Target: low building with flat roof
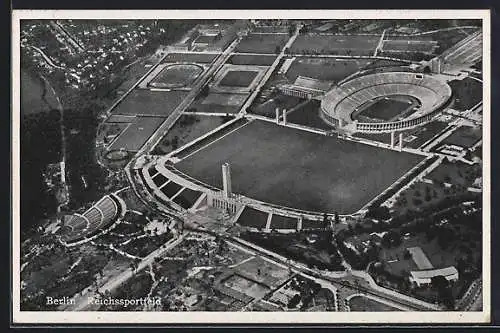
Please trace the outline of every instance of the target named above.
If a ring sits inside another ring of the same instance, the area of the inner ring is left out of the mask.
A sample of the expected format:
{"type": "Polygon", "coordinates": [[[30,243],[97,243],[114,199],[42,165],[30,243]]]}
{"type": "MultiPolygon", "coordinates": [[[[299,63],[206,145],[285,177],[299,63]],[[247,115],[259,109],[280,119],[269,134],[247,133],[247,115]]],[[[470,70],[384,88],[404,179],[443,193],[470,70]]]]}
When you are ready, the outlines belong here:
{"type": "Polygon", "coordinates": [[[427,285],[431,284],[432,278],[439,276],[443,276],[449,281],[454,281],[458,280],[459,276],[457,269],[453,266],[449,267],[429,270],[413,271],[410,272],[410,278],[409,276],[410,281],[416,283],[419,287],[423,285],[427,285]]]}

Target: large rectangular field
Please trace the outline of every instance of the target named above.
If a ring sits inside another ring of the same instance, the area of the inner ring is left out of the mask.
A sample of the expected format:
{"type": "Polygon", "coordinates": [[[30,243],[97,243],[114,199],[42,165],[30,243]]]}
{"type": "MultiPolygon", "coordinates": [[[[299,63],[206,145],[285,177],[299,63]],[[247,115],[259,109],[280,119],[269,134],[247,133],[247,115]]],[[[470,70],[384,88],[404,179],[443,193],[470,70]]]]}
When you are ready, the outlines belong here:
{"type": "Polygon", "coordinates": [[[481,127],[476,127],[462,126],[457,129],[449,136],[443,140],[443,144],[450,144],[460,146],[466,148],[472,147],[475,144],[482,138],[482,131],[481,127]]]}
{"type": "Polygon", "coordinates": [[[354,112],[358,115],[353,115],[354,119],[359,119],[361,121],[395,121],[395,118],[401,118],[409,116],[409,114],[418,103],[416,100],[403,96],[392,96],[388,97],[384,97],[376,99],[364,106],[362,106],[360,112],[354,112]]]}
{"type": "Polygon", "coordinates": [[[322,80],[337,82],[358,71],[373,62],[372,60],[362,59],[345,59],[337,58],[297,57],[288,70],[286,76],[289,80],[294,81],[299,76],[304,76],[322,80]]]}
{"type": "Polygon", "coordinates": [[[436,42],[420,40],[384,40],[383,44],[382,49],[386,51],[396,51],[419,52],[432,53],[437,46],[436,42]]]}
{"type": "Polygon", "coordinates": [[[111,150],[120,149],[122,148],[129,151],[138,151],[144,144],[164,120],[164,118],[154,117],[137,117],[132,124],[126,128],[116,139],[112,144],[110,148],[111,150]]]}
{"type": "Polygon", "coordinates": [[[164,58],[163,62],[166,63],[186,62],[201,63],[210,63],[220,54],[208,53],[170,53],[164,58]]]}
{"type": "Polygon", "coordinates": [[[276,54],[280,52],[282,48],[286,43],[289,38],[289,34],[277,34],[273,33],[271,34],[250,34],[244,37],[242,41],[237,45],[236,52],[245,53],[257,53],[276,54]]]}
{"type": "Polygon", "coordinates": [[[209,184],[222,188],[221,164],[228,161],[231,165],[233,191],[258,200],[309,211],[351,213],[359,209],[400,177],[422,159],[421,156],[378,148],[371,146],[307,132],[260,121],[253,121],[184,159],[176,165],[178,169],[209,184]]]}
{"type": "Polygon", "coordinates": [[[320,105],[319,101],[312,100],[305,104],[301,107],[287,114],[287,121],[291,123],[302,125],[318,129],[327,130],[332,130],[334,127],[329,126],[326,122],[322,120],[319,114],[320,112],[320,105]]]}
{"type": "Polygon", "coordinates": [[[135,89],[122,101],[112,110],[113,114],[134,115],[138,115],[161,116],[165,117],[171,114],[180,103],[187,96],[188,92],[184,91],[153,91],[141,89],[135,89]]]}
{"type": "Polygon", "coordinates": [[[298,36],[291,47],[291,53],[299,53],[319,52],[325,54],[352,55],[372,55],[380,40],[380,36],[368,35],[318,35],[309,34],[298,36]]]}
{"type": "Polygon", "coordinates": [[[444,122],[435,120],[429,123],[424,126],[419,126],[416,130],[411,132],[411,135],[415,137],[413,140],[404,145],[411,148],[417,148],[419,147],[437,135],[441,132],[448,127],[448,124],[444,122]]]}
{"type": "Polygon", "coordinates": [[[276,58],[276,55],[266,55],[246,54],[234,54],[229,58],[228,63],[236,65],[251,65],[264,66],[268,66],[272,65],[276,58]]]}
{"type": "Polygon", "coordinates": [[[255,71],[228,71],[226,75],[222,78],[219,84],[221,86],[248,87],[253,81],[259,72],[255,71]]]}

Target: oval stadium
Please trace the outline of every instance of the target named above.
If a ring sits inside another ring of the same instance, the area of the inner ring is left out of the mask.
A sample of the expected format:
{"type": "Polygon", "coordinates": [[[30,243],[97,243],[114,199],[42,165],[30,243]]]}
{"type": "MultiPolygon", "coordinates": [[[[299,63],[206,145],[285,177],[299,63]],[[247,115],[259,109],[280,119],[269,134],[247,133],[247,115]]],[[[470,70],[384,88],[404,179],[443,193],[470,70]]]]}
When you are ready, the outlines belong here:
{"type": "Polygon", "coordinates": [[[354,78],[336,86],[325,95],[321,103],[321,117],[329,124],[350,132],[362,132],[381,133],[409,129],[423,124],[429,121],[449,103],[452,93],[451,87],[445,82],[433,76],[421,73],[405,72],[382,72],[354,78]]]}

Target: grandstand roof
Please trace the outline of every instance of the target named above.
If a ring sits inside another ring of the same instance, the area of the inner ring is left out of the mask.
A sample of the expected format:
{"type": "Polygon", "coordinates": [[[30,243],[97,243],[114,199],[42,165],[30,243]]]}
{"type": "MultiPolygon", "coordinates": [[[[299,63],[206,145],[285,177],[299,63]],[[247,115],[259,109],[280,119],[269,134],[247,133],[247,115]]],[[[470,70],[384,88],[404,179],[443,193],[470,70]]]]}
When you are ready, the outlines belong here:
{"type": "Polygon", "coordinates": [[[298,76],[295,81],[293,85],[300,87],[305,88],[312,90],[314,90],[326,92],[330,89],[331,83],[327,81],[323,81],[316,79],[308,77],[302,76],[298,76]]]}
{"type": "Polygon", "coordinates": [[[410,274],[413,279],[429,279],[438,276],[442,276],[446,277],[451,276],[459,274],[457,270],[454,266],[450,266],[450,267],[428,270],[415,271],[411,271],[410,274]]]}

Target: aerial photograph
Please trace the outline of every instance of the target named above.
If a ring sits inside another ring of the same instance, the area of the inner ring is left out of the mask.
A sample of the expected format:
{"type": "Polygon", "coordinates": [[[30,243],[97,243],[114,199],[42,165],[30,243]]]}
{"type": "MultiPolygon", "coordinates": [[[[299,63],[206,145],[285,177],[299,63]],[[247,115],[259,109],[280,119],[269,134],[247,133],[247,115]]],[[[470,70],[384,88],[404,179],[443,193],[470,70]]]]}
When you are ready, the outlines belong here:
{"type": "Polygon", "coordinates": [[[20,183],[19,306],[21,311],[282,312],[350,312],[483,311],[483,23],[481,19],[210,19],[22,19],[19,24],[20,90],[20,183]]]}

